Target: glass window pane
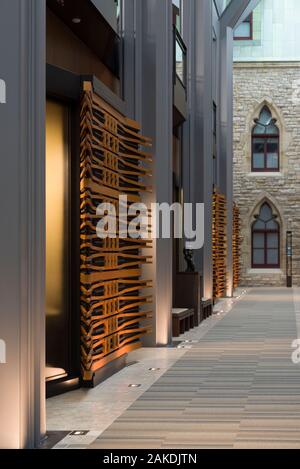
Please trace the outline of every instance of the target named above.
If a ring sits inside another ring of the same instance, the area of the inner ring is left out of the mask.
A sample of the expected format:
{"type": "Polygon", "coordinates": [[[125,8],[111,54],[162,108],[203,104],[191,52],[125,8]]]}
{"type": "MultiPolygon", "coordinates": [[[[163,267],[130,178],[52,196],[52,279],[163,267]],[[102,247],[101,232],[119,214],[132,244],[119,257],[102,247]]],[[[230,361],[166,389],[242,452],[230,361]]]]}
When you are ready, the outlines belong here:
{"type": "Polygon", "coordinates": [[[270,154],[272,153],[268,153],[267,156],[267,168],[270,169],[277,169],[278,167],[278,154],[276,153],[270,154]]]}
{"type": "Polygon", "coordinates": [[[265,223],[259,220],[255,222],[253,226],[253,230],[265,230],[265,223]]]}
{"type": "Polygon", "coordinates": [[[269,125],[272,119],[272,115],[270,111],[267,107],[264,107],[262,110],[259,118],[259,122],[264,125],[266,126],[269,125]]]}
{"type": "Polygon", "coordinates": [[[279,135],[279,131],[276,125],[272,123],[272,124],[266,127],[266,133],[269,134],[279,135]]]}
{"type": "Polygon", "coordinates": [[[256,135],[261,135],[266,133],[265,130],[266,130],[265,126],[258,124],[253,128],[253,134],[256,135]]]}
{"type": "Polygon", "coordinates": [[[277,138],[271,138],[267,140],[267,168],[271,169],[275,169],[278,168],[278,164],[279,160],[278,156],[279,150],[278,145],[279,147],[279,143],[277,138]]]}
{"type": "Polygon", "coordinates": [[[253,149],[254,153],[264,153],[264,149],[265,139],[259,138],[254,138],[253,141],[253,149]]]}
{"type": "Polygon", "coordinates": [[[264,250],[262,249],[253,249],[253,264],[256,265],[264,265],[265,262],[264,257],[264,250]]]}
{"type": "Polygon", "coordinates": [[[255,135],[264,134],[279,135],[279,130],[277,126],[276,125],[276,120],[272,118],[272,115],[269,109],[265,106],[262,110],[259,117],[256,121],[257,121],[257,125],[253,128],[253,134],[255,135]]]}
{"type": "Polygon", "coordinates": [[[115,0],[116,6],[116,10],[117,26],[117,30],[119,35],[121,35],[121,0],[115,0]]]}
{"type": "Polygon", "coordinates": [[[273,153],[278,153],[278,147],[279,143],[278,138],[268,138],[267,141],[267,148],[268,152],[273,153]]]}
{"type": "Polygon", "coordinates": [[[278,265],[279,262],[278,249],[268,249],[267,252],[267,264],[270,265],[278,265]]]}
{"type": "Polygon", "coordinates": [[[279,231],[279,227],[277,222],[273,220],[271,220],[267,223],[266,224],[266,229],[269,230],[274,230],[279,231]]]}
{"type": "Polygon", "coordinates": [[[175,21],[173,18],[173,20],[176,24],[177,31],[178,30],[181,34],[181,15],[182,17],[181,10],[182,6],[181,5],[181,0],[172,0],[173,6],[174,4],[173,10],[173,14],[176,15],[175,21]],[[175,6],[175,10],[174,8],[175,6]]]}
{"type": "MultiPolygon", "coordinates": [[[[253,248],[264,248],[264,241],[265,237],[264,234],[260,233],[253,233],[253,248]]],[[[274,246],[270,246],[268,247],[272,247],[274,246]]]]}
{"type": "Polygon", "coordinates": [[[176,73],[177,75],[183,83],[185,83],[184,66],[184,53],[180,44],[178,40],[176,40],[176,73]]]}
{"type": "Polygon", "coordinates": [[[264,169],[265,165],[265,159],[264,154],[260,153],[253,153],[253,168],[256,169],[264,169]]]}
{"type": "Polygon", "coordinates": [[[264,221],[268,221],[272,219],[272,212],[270,206],[266,203],[264,203],[261,209],[260,213],[259,218],[264,221]]]}
{"type": "Polygon", "coordinates": [[[251,27],[250,22],[244,22],[238,26],[235,30],[234,33],[234,37],[249,38],[251,35],[251,27]]]}
{"type": "Polygon", "coordinates": [[[267,246],[270,250],[270,248],[274,249],[278,249],[278,245],[279,237],[277,233],[268,233],[267,236],[267,246]]]}

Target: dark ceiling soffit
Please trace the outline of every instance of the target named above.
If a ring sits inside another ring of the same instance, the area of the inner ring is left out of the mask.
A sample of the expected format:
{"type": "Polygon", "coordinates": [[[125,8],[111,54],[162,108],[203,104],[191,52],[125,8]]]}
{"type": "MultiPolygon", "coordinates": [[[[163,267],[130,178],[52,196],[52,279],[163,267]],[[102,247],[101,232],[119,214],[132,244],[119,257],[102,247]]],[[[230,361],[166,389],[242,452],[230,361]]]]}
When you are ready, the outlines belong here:
{"type": "Polygon", "coordinates": [[[233,29],[235,28],[244,21],[260,2],[262,0],[233,0],[227,7],[221,16],[220,20],[221,24],[221,29],[223,30],[229,27],[233,29]]]}
{"type": "Polygon", "coordinates": [[[90,0],[65,0],[61,2],[57,0],[47,0],[47,5],[55,15],[61,19],[71,30],[74,34],[86,44],[110,70],[113,74],[119,78],[119,53],[121,41],[118,35],[90,0]],[[71,20],[74,18],[80,18],[81,22],[76,24],[71,20]]]}

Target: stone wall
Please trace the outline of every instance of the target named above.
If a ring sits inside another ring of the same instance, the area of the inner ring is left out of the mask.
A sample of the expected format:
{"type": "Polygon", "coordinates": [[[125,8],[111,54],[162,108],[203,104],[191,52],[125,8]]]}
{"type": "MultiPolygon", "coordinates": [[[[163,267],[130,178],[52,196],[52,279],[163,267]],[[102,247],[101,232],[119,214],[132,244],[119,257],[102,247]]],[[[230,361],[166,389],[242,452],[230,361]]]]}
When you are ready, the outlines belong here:
{"type": "Polygon", "coordinates": [[[299,286],[300,282],[300,63],[236,63],[234,67],[234,198],[241,211],[241,235],[242,239],[241,254],[241,286],[282,286],[286,284],[286,231],[291,230],[293,234],[293,284],[299,286]],[[251,268],[251,225],[259,211],[261,204],[264,200],[268,201],[277,215],[281,230],[281,246],[280,269],[264,270],[251,268]],[[277,124],[280,130],[280,173],[251,173],[251,133],[255,118],[259,117],[260,110],[266,103],[274,116],[278,119],[277,124]]]}

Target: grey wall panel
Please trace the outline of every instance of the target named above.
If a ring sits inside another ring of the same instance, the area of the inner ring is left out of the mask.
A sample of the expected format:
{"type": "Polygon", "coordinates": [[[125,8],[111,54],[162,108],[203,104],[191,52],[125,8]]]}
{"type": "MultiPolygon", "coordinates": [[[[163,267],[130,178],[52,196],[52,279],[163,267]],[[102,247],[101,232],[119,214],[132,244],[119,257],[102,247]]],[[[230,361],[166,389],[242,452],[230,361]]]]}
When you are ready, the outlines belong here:
{"type": "Polygon", "coordinates": [[[0,106],[1,169],[0,174],[0,205],[2,220],[0,251],[0,298],[0,338],[7,343],[7,364],[0,364],[0,448],[10,448],[31,447],[39,441],[40,433],[44,431],[44,384],[41,378],[41,368],[44,364],[44,314],[43,297],[44,273],[44,155],[45,49],[45,1],[2,0],[0,19],[0,46],[1,78],[5,80],[7,85],[7,103],[0,106]]]}
{"type": "Polygon", "coordinates": [[[21,296],[19,279],[20,271],[20,246],[19,239],[20,225],[19,174],[20,170],[19,151],[19,139],[15,137],[16,126],[20,110],[19,102],[20,98],[19,68],[20,52],[19,47],[18,20],[20,12],[18,2],[8,0],[4,0],[1,5],[1,10],[6,13],[0,15],[0,42],[1,78],[5,80],[7,88],[7,104],[0,104],[1,161],[0,182],[0,208],[2,216],[2,224],[0,250],[0,273],[1,277],[0,290],[0,338],[5,341],[7,349],[7,364],[0,366],[0,448],[7,448],[18,447],[20,441],[19,437],[20,399],[20,308],[21,296]],[[10,41],[10,48],[7,47],[8,37],[10,41]],[[15,49],[19,54],[13,54],[15,49]]]}
{"type": "Polygon", "coordinates": [[[255,7],[260,0],[241,0],[238,2],[231,2],[229,6],[224,12],[221,18],[220,23],[221,52],[220,55],[220,118],[220,155],[219,178],[219,185],[222,192],[226,194],[228,207],[228,216],[227,220],[228,224],[227,234],[228,240],[228,247],[227,270],[229,282],[228,283],[227,295],[232,296],[232,215],[233,193],[233,28],[241,22],[255,7]]]}
{"type": "MultiPolygon", "coordinates": [[[[138,30],[140,35],[137,39],[137,51],[141,54],[137,58],[138,70],[141,70],[140,76],[136,75],[137,92],[139,93],[136,97],[136,111],[140,113],[143,132],[153,139],[153,147],[152,151],[154,156],[153,171],[153,193],[144,201],[148,203],[155,202],[172,202],[172,85],[173,59],[172,48],[172,5],[171,0],[147,0],[147,2],[137,2],[142,10],[137,10],[142,26],[138,30]]],[[[167,345],[171,340],[172,277],[172,239],[156,239],[154,243],[152,274],[154,281],[154,313],[152,323],[153,331],[145,340],[145,345],[167,345]]]]}
{"type": "Polygon", "coordinates": [[[184,169],[184,178],[186,189],[189,193],[189,200],[193,203],[205,203],[205,244],[203,249],[196,251],[194,257],[197,270],[203,272],[204,282],[204,295],[208,297],[212,296],[212,261],[211,240],[213,172],[212,147],[212,117],[213,113],[212,72],[212,3],[205,0],[185,0],[183,4],[184,11],[183,18],[183,34],[188,50],[188,100],[189,118],[184,131],[184,169]]]}

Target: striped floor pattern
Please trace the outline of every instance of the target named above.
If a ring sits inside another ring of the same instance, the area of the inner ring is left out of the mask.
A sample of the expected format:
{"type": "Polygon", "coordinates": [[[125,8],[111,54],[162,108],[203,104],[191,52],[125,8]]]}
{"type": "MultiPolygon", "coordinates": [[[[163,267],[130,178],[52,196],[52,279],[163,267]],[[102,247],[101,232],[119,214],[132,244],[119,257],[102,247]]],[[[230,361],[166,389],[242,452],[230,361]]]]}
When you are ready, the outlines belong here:
{"type": "Polygon", "coordinates": [[[234,307],[232,311],[219,322],[199,342],[195,344],[147,391],[92,444],[91,448],[135,448],[161,449],[200,448],[300,448],[300,366],[292,362],[292,343],[297,337],[296,317],[293,290],[258,288],[250,290],[234,307]]]}

